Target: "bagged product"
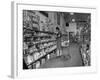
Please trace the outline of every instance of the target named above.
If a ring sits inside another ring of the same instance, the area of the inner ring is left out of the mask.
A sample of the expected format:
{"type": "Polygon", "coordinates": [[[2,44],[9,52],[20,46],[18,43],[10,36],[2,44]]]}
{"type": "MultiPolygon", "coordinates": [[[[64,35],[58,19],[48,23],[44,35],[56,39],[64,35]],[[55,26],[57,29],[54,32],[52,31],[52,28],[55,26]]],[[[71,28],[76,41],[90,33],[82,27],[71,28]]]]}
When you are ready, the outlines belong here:
{"type": "Polygon", "coordinates": [[[36,52],[34,55],[34,58],[36,61],[39,57],[39,52],[36,52]]]}
{"type": "Polygon", "coordinates": [[[36,64],[36,68],[39,68],[40,66],[40,61],[37,61],[36,64]]]}
{"type": "Polygon", "coordinates": [[[29,55],[27,57],[27,64],[29,64],[33,62],[33,56],[29,55]]]}
{"type": "Polygon", "coordinates": [[[48,54],[47,57],[48,61],[50,58],[50,54],[48,54]]]}

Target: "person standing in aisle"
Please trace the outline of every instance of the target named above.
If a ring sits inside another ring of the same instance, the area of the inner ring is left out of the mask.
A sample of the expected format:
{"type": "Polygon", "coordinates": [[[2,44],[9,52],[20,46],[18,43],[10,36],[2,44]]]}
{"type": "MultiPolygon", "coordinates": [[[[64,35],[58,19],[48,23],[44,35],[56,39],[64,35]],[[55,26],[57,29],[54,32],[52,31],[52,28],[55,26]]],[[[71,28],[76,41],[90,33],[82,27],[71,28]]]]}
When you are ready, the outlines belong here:
{"type": "Polygon", "coordinates": [[[56,27],[57,35],[56,40],[57,38],[57,56],[61,56],[62,54],[61,41],[61,32],[59,28],[60,27],[56,27]]]}

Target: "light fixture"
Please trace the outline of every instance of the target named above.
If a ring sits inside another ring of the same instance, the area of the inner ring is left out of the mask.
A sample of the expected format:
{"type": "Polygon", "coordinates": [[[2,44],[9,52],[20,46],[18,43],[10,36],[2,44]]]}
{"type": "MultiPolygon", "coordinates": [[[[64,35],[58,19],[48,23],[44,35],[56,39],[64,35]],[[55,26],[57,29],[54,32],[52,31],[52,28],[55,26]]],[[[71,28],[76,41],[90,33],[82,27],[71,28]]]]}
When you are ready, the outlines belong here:
{"type": "Polygon", "coordinates": [[[74,15],[73,11],[72,13],[71,11],[70,15],[74,15]]]}
{"type": "Polygon", "coordinates": [[[72,19],[72,22],[75,22],[75,19],[72,19]]]}

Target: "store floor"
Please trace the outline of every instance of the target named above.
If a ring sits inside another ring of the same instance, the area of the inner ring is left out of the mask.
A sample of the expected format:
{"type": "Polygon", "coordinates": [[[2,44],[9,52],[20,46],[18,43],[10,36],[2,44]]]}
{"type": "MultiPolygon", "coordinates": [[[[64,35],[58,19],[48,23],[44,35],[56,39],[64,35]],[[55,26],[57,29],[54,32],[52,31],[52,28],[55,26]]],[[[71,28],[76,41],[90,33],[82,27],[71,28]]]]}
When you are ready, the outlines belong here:
{"type": "Polygon", "coordinates": [[[41,66],[40,68],[74,67],[74,66],[82,66],[82,59],[81,59],[81,56],[79,52],[79,46],[77,44],[71,44],[69,48],[68,47],[63,47],[62,51],[63,50],[63,53],[62,56],[58,57],[49,60],[50,60],[46,61],[46,63],[41,66]],[[70,54],[68,55],[68,54],[70,54]],[[69,56],[69,55],[71,55],[69,56]]]}

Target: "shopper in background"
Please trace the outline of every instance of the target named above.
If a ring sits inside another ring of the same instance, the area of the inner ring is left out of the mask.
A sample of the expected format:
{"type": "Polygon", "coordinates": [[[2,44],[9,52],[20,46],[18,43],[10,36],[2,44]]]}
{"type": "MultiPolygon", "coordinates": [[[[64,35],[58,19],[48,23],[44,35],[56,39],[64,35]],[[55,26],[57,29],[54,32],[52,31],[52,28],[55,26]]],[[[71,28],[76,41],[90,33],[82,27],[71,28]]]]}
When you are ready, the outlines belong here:
{"type": "Polygon", "coordinates": [[[60,27],[56,27],[57,35],[56,40],[57,38],[57,56],[61,56],[62,54],[61,41],[61,32],[59,28],[60,27]]]}

